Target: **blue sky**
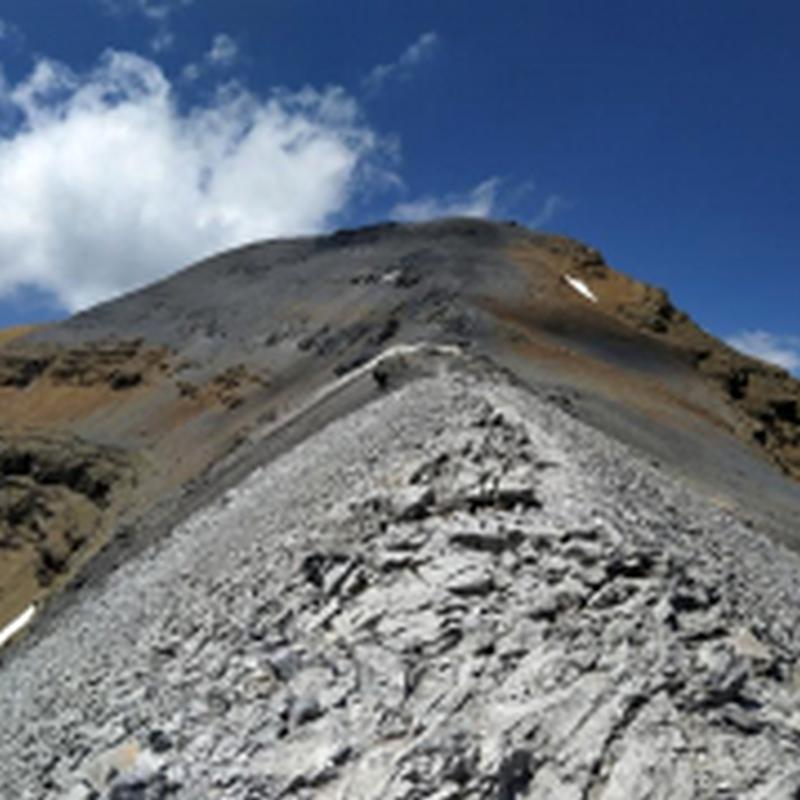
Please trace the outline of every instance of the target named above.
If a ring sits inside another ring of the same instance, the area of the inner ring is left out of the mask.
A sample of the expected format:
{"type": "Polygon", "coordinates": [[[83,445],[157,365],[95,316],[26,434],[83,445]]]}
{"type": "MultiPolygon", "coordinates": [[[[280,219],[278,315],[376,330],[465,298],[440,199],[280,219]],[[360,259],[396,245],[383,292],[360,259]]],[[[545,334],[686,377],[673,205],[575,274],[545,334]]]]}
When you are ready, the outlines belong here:
{"type": "Polygon", "coordinates": [[[800,49],[796,45],[800,8],[796,3],[725,0],[584,1],[336,0],[5,0],[0,15],[0,326],[54,318],[168,273],[199,256],[249,239],[322,230],[381,219],[464,213],[507,218],[579,238],[601,249],[612,265],[669,290],[676,302],[710,330],[794,369],[800,369],[800,275],[796,263],[800,249],[800,160],[795,153],[800,137],[800,49]]]}

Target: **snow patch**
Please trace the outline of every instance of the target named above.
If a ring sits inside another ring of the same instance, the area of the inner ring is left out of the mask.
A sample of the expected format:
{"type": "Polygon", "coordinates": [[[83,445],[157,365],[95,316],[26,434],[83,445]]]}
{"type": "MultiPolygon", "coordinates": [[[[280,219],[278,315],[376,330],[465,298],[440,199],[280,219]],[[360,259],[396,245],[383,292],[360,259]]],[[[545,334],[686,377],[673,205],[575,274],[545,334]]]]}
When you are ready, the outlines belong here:
{"type": "Polygon", "coordinates": [[[567,274],[564,274],[564,279],[574,290],[592,302],[597,303],[598,299],[594,292],[589,288],[585,282],[580,279],[574,277],[567,274]]]}
{"type": "Polygon", "coordinates": [[[2,647],[18,633],[26,627],[32,620],[36,612],[36,607],[32,604],[21,614],[4,628],[0,633],[0,648],[2,647]]]}

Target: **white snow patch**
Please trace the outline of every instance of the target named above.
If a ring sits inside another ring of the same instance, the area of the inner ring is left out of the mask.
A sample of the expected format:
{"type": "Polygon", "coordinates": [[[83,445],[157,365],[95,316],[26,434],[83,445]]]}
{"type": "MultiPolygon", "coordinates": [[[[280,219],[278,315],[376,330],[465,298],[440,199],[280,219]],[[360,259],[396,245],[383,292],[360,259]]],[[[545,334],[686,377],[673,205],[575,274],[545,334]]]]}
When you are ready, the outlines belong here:
{"type": "Polygon", "coordinates": [[[589,288],[585,282],[580,279],[574,277],[567,274],[564,274],[564,279],[574,290],[592,302],[597,303],[598,299],[594,292],[589,288]]]}
{"type": "Polygon", "coordinates": [[[4,645],[31,622],[36,612],[36,607],[32,604],[21,614],[4,628],[0,633],[0,649],[4,645]]]}

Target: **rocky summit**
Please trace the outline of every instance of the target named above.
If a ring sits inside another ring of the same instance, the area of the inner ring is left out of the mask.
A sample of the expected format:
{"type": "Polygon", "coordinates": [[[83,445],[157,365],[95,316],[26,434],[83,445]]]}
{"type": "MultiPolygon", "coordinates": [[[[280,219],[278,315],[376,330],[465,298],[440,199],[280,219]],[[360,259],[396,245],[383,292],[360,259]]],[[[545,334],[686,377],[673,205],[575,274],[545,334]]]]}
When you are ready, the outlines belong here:
{"type": "Polygon", "coordinates": [[[328,798],[469,800],[687,798],[789,800],[800,796],[800,461],[800,387],[787,373],[733,352],[673,307],[667,294],[617,272],[589,247],[508,224],[449,219],[422,225],[385,225],[323,237],[262,243],[211,259],[162,282],[51,327],[6,333],[0,340],[0,623],[14,623],[27,608],[35,613],[0,652],[0,797],[80,800],[328,798]]]}

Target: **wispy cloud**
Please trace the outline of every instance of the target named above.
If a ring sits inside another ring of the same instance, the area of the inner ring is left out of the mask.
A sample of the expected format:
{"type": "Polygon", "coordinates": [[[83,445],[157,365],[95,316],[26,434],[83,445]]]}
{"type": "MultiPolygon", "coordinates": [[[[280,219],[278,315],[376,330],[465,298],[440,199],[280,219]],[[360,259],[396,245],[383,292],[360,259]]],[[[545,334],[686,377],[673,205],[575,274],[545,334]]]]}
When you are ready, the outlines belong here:
{"type": "Polygon", "coordinates": [[[215,36],[210,49],[207,54],[207,60],[214,65],[221,67],[230,67],[235,63],[239,55],[239,47],[235,40],[229,35],[224,33],[220,33],[215,36]]]}
{"type": "Polygon", "coordinates": [[[548,224],[558,213],[569,208],[570,204],[563,198],[560,195],[554,194],[548,196],[537,215],[530,221],[530,227],[537,229],[541,228],[548,224]]]}
{"type": "Polygon", "coordinates": [[[171,26],[171,17],[177,12],[194,5],[195,0],[99,0],[100,4],[113,14],[140,14],[157,28],[149,43],[151,50],[156,53],[161,53],[172,48],[175,42],[175,35],[171,26]]]}
{"type": "Polygon", "coordinates": [[[150,20],[158,22],[166,20],[175,12],[194,4],[195,0],[99,0],[109,10],[116,13],[122,13],[131,11],[140,13],[150,20]]]}
{"type": "MultiPolygon", "coordinates": [[[[526,216],[516,212],[522,204],[528,205],[530,196],[535,190],[535,184],[531,180],[516,184],[497,176],[492,176],[466,191],[459,193],[449,193],[439,196],[429,194],[396,204],[391,212],[392,218],[403,221],[419,221],[445,217],[461,216],[482,218],[512,216],[522,219],[526,216]]],[[[531,228],[538,228],[546,224],[561,211],[570,207],[569,203],[558,195],[548,195],[535,216],[528,224],[531,228]]]]}
{"type": "Polygon", "coordinates": [[[150,47],[153,52],[157,53],[161,53],[171,49],[174,45],[175,41],[175,36],[172,31],[165,27],[161,27],[153,36],[150,40],[150,47]]]}
{"type": "Polygon", "coordinates": [[[24,37],[20,28],[14,24],[0,17],[0,45],[9,45],[13,48],[20,47],[24,42],[24,37]]]}
{"type": "Polygon", "coordinates": [[[381,90],[389,81],[408,79],[417,67],[431,58],[439,45],[440,39],[436,32],[429,31],[422,34],[418,39],[405,49],[398,59],[392,62],[375,66],[363,81],[364,88],[370,93],[375,93],[381,90]]]}
{"type": "Polygon", "coordinates": [[[397,204],[391,212],[392,218],[402,221],[420,221],[444,217],[463,216],[484,218],[492,216],[496,211],[497,194],[502,180],[497,177],[491,177],[465,193],[457,194],[449,194],[439,198],[429,195],[410,201],[397,204]]]}
{"type": "Polygon", "coordinates": [[[800,370],[800,336],[784,335],[778,335],[762,330],[751,330],[741,332],[728,338],[727,343],[734,348],[744,353],[794,372],[800,370]]]}
{"type": "Polygon", "coordinates": [[[358,102],[342,88],[289,90],[273,89],[265,99],[230,83],[201,105],[185,109],[176,102],[174,86],[155,63],[135,54],[109,51],[93,71],[82,75],[57,62],[40,60],[29,77],[12,86],[0,84],[0,104],[12,108],[21,123],[0,138],[0,296],[31,285],[55,295],[66,309],[77,310],[158,278],[202,256],[255,239],[325,230],[376,182],[384,164],[383,139],[364,120],[358,102]]]}
{"type": "Polygon", "coordinates": [[[192,82],[197,80],[210,71],[228,69],[234,66],[240,57],[240,47],[233,37],[225,33],[218,33],[213,38],[209,48],[200,61],[187,64],[182,70],[182,77],[185,81],[192,82]]]}

